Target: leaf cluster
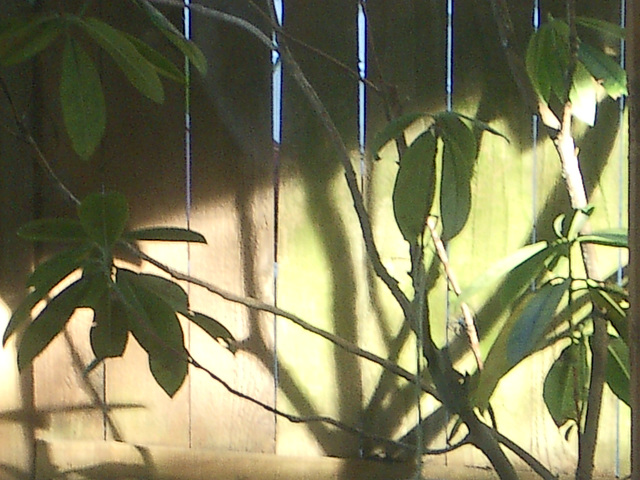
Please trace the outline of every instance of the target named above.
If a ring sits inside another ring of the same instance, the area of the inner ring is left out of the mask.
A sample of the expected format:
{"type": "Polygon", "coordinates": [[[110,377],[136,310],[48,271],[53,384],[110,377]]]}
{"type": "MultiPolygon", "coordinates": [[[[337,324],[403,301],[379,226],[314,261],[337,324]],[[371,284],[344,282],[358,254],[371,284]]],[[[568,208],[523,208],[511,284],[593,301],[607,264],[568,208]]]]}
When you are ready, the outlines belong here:
{"type": "Polygon", "coordinates": [[[94,320],[90,332],[90,343],[95,358],[90,369],[108,358],[121,356],[125,350],[130,332],[148,354],[150,370],[157,382],[169,396],[173,396],[183,383],[187,374],[189,358],[179,318],[184,318],[199,326],[210,336],[234,352],[235,339],[225,326],[216,320],[202,313],[190,310],[187,294],[181,286],[166,278],[150,274],[138,273],[115,265],[115,253],[118,247],[134,241],[164,241],[206,243],[204,237],[194,231],[177,228],[150,228],[125,231],[128,214],[127,201],[120,193],[91,194],[77,206],[78,219],[57,218],[35,220],[21,227],[18,233],[22,238],[37,242],[52,242],[64,244],[66,248],[39,265],[29,277],[27,283],[29,293],[13,314],[4,333],[3,343],[19,331],[18,365],[21,370],[28,366],[64,328],[74,312],[79,309],[91,309],[94,320]]]}
{"type": "MultiPolygon", "coordinates": [[[[108,56],[121,71],[129,82],[143,95],[158,104],[163,103],[165,95],[161,77],[181,83],[185,82],[185,73],[159,51],[139,38],[119,29],[96,17],[86,16],[82,10],[79,14],[40,12],[3,19],[0,23],[0,65],[7,67],[29,60],[49,47],[61,37],[64,45],[62,49],[59,90],[63,120],[74,151],[85,160],[93,155],[105,134],[107,120],[106,105],[99,70],[96,61],[87,50],[86,44],[88,39],[108,56]]],[[[147,17],[154,27],[202,73],[206,73],[207,64],[204,56],[198,47],[188,39],[158,10],[146,0],[131,0],[147,17]]]]}

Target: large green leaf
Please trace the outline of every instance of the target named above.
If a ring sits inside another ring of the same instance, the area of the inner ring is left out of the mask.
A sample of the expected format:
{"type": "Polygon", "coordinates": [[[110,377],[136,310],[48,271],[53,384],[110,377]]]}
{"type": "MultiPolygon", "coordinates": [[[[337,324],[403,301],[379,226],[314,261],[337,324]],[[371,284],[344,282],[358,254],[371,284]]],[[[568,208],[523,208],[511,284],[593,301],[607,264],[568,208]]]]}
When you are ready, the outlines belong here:
{"type": "Polygon", "coordinates": [[[126,232],[123,236],[125,239],[133,241],[160,241],[183,242],[201,243],[206,244],[206,238],[197,232],[191,230],[173,227],[153,227],[151,228],[144,228],[126,232]]]}
{"type": "Polygon", "coordinates": [[[500,328],[490,349],[485,362],[483,370],[479,372],[474,384],[475,390],[472,396],[474,404],[482,409],[486,408],[491,397],[500,379],[522,360],[536,351],[543,346],[546,335],[557,322],[555,313],[569,287],[569,281],[564,281],[559,284],[546,284],[537,291],[526,294],[515,309],[500,328]]]}
{"type": "Polygon", "coordinates": [[[436,139],[431,131],[426,131],[415,139],[401,158],[393,192],[393,207],[395,219],[404,238],[413,245],[424,230],[426,219],[432,208],[436,184],[436,169],[435,165],[436,149],[436,139]]]}
{"type": "Polygon", "coordinates": [[[477,147],[475,137],[470,128],[461,120],[457,114],[450,112],[444,112],[434,116],[437,134],[443,141],[442,169],[440,195],[440,206],[441,220],[443,228],[442,235],[443,240],[450,240],[460,233],[467,221],[471,207],[471,181],[473,177],[475,160],[477,153],[477,147]]]}
{"type": "Polygon", "coordinates": [[[630,373],[629,350],[627,345],[622,338],[612,338],[608,346],[608,356],[606,370],[606,379],[607,383],[615,395],[621,400],[629,406],[631,405],[630,400],[630,373]]]}
{"type": "Polygon", "coordinates": [[[565,77],[566,71],[569,61],[568,28],[564,22],[557,20],[553,20],[542,25],[539,30],[533,33],[528,46],[526,56],[526,69],[533,86],[542,99],[548,102],[553,92],[563,102],[567,89],[565,77]]]}
{"type": "Polygon", "coordinates": [[[0,27],[0,62],[5,66],[13,65],[28,60],[51,45],[63,30],[63,23],[60,17],[48,15],[37,15],[31,18],[19,17],[2,23],[0,27]]]}
{"type": "Polygon", "coordinates": [[[96,193],[88,195],[81,203],[78,208],[78,215],[83,227],[91,239],[102,247],[111,247],[121,236],[124,230],[129,215],[128,206],[126,199],[122,194],[115,192],[107,193],[96,193]]]}
{"type": "Polygon", "coordinates": [[[108,287],[104,293],[96,303],[94,307],[94,321],[90,333],[90,341],[92,349],[97,360],[100,360],[111,357],[118,357],[122,355],[126,348],[128,337],[128,323],[126,320],[126,310],[120,301],[113,298],[108,287]]]}
{"type": "Polygon", "coordinates": [[[126,301],[125,305],[128,312],[130,329],[136,339],[148,354],[150,369],[157,382],[169,396],[173,396],[184,382],[188,369],[187,354],[185,349],[182,328],[174,310],[167,301],[147,288],[146,279],[141,281],[139,275],[127,270],[120,269],[117,273],[116,280],[116,287],[126,301]]]}
{"type": "Polygon", "coordinates": [[[182,313],[188,310],[188,298],[187,294],[181,286],[169,279],[150,274],[137,274],[127,270],[129,281],[135,284],[137,288],[142,288],[163,299],[174,311],[182,313]]]}
{"type": "Polygon", "coordinates": [[[610,97],[616,99],[623,95],[628,95],[627,84],[627,79],[625,71],[618,62],[597,48],[583,42],[580,44],[578,52],[578,59],[586,68],[593,77],[601,83],[610,97]]]}
{"type": "Polygon", "coordinates": [[[570,281],[566,280],[558,284],[548,283],[530,295],[527,301],[515,313],[515,320],[506,342],[506,361],[510,366],[514,366],[529,355],[535,351],[549,329],[554,319],[556,310],[569,289],[570,281]]]}
{"type": "Polygon", "coordinates": [[[32,221],[20,227],[17,232],[18,236],[24,239],[41,242],[52,242],[71,243],[86,242],[88,239],[87,234],[79,221],[75,219],[59,218],[46,218],[32,221]]]}
{"type": "Polygon", "coordinates": [[[99,74],[95,65],[90,57],[73,37],[68,37],[63,53],[60,86],[60,93],[62,113],[66,129],[75,152],[83,159],[88,159],[95,151],[103,137],[106,129],[106,108],[99,74]]]}
{"type": "Polygon", "coordinates": [[[373,155],[376,160],[380,159],[379,154],[380,151],[387,143],[403,136],[406,129],[414,123],[427,115],[423,113],[409,113],[394,119],[387,124],[384,129],[377,134],[375,136],[369,147],[373,155]]]}
{"type": "Polygon", "coordinates": [[[155,68],[138,50],[125,33],[96,18],[85,18],[75,20],[114,60],[134,87],[138,89],[141,93],[155,102],[161,104],[164,100],[164,90],[155,68]]]}
{"type": "Polygon", "coordinates": [[[143,9],[152,22],[166,37],[177,48],[190,60],[202,75],[206,74],[207,68],[207,62],[205,57],[201,50],[191,41],[186,38],[160,11],[147,0],[135,0],[135,3],[143,9]]]}
{"type": "Polygon", "coordinates": [[[80,306],[87,284],[80,279],[67,287],[54,297],[25,330],[18,349],[18,366],[21,371],[31,363],[34,358],[39,355],[62,330],[73,313],[80,306]]]}
{"type": "Polygon", "coordinates": [[[558,428],[569,421],[580,422],[581,406],[586,400],[589,378],[589,370],[587,362],[586,347],[583,343],[573,343],[565,349],[554,363],[548,373],[544,383],[543,397],[548,410],[558,428]]]}

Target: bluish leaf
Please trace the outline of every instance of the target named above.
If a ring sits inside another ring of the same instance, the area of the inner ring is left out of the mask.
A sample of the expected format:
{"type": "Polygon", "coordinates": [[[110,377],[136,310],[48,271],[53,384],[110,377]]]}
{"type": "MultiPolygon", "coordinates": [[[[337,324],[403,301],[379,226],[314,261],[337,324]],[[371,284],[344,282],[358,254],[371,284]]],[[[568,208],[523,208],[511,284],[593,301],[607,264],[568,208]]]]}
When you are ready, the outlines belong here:
{"type": "Polygon", "coordinates": [[[568,291],[570,281],[564,281],[558,284],[548,284],[531,294],[522,307],[515,312],[516,317],[506,343],[506,360],[511,366],[515,365],[534,351],[543,339],[554,319],[556,311],[561,301],[568,291]]]}

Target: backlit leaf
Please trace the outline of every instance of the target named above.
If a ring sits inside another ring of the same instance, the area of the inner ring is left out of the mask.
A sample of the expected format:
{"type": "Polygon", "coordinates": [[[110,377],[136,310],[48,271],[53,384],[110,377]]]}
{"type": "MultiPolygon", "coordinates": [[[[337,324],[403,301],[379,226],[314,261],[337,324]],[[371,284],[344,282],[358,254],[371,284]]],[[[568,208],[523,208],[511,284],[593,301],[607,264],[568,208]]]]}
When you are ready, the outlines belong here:
{"type": "Polygon", "coordinates": [[[370,145],[370,149],[375,159],[379,159],[379,152],[387,143],[404,135],[405,130],[414,123],[420,119],[425,117],[426,115],[422,113],[409,113],[394,119],[387,124],[383,130],[376,135],[370,145]]]}
{"type": "Polygon", "coordinates": [[[76,19],[79,24],[111,57],[120,68],[133,86],[138,89],[141,93],[155,102],[161,104],[164,100],[164,90],[155,68],[137,49],[135,45],[130,41],[125,33],[96,18],[76,19]]]}
{"type": "Polygon", "coordinates": [[[202,75],[206,74],[207,68],[207,62],[205,57],[201,50],[191,41],[186,38],[156,7],[146,0],[136,0],[136,4],[142,8],[155,26],[162,32],[171,43],[183,53],[202,75]]]}
{"type": "Polygon", "coordinates": [[[66,129],[75,152],[83,159],[88,159],[95,151],[104,135],[106,127],[106,108],[99,74],[92,60],[73,37],[68,37],[63,53],[62,68],[60,83],[60,93],[62,113],[66,129]]]}
{"type": "Polygon", "coordinates": [[[159,74],[163,76],[179,83],[184,83],[185,79],[185,73],[175,65],[160,52],[138,38],[129,34],[125,34],[129,40],[144,57],[148,61],[152,64],[159,74]]]}
{"type": "Polygon", "coordinates": [[[628,95],[626,72],[617,61],[597,48],[583,42],[580,45],[578,51],[578,59],[593,77],[600,82],[610,97],[616,99],[623,95],[628,95]]]}
{"type": "Polygon", "coordinates": [[[581,235],[577,237],[577,242],[591,243],[599,245],[621,248],[628,248],[628,229],[613,229],[611,230],[605,230],[596,232],[586,235],[581,235]]]}
{"type": "Polygon", "coordinates": [[[595,124],[597,101],[597,84],[593,78],[582,64],[577,63],[573,78],[573,83],[570,91],[569,98],[571,102],[573,116],[590,126],[595,124]]]}
{"type": "Polygon", "coordinates": [[[443,140],[442,170],[440,194],[440,211],[443,228],[442,235],[443,240],[450,240],[460,233],[467,221],[471,207],[471,181],[473,177],[475,160],[477,153],[477,147],[475,137],[470,128],[455,114],[449,112],[445,112],[434,116],[437,133],[443,140]]]}
{"type": "Polygon", "coordinates": [[[431,132],[427,131],[416,138],[401,158],[393,192],[393,205],[394,215],[398,226],[404,238],[413,245],[424,230],[426,219],[431,209],[434,197],[436,173],[435,167],[436,145],[436,140],[431,132]]]}

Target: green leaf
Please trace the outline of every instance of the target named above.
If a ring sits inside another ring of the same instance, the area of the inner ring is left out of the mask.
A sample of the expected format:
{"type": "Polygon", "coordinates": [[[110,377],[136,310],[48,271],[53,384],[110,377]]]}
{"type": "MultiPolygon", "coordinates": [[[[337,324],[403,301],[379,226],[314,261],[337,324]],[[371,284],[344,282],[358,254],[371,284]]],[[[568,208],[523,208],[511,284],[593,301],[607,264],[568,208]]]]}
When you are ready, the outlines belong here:
{"type": "Polygon", "coordinates": [[[237,352],[237,343],[231,332],[226,327],[216,320],[206,315],[199,312],[188,312],[185,316],[190,320],[201,328],[211,337],[221,343],[233,353],[237,352]]]}
{"type": "Polygon", "coordinates": [[[558,428],[569,421],[580,422],[580,405],[585,403],[588,389],[589,375],[585,345],[581,343],[577,344],[573,343],[565,349],[554,363],[548,373],[544,383],[543,397],[548,410],[558,428]]]}
{"type": "Polygon", "coordinates": [[[52,299],[42,311],[27,327],[21,339],[18,349],[18,366],[21,371],[35,359],[62,330],[73,313],[80,303],[86,287],[86,283],[78,280],[67,287],[52,299]]]}
{"type": "Polygon", "coordinates": [[[418,136],[408,148],[400,160],[400,164],[395,183],[392,197],[394,214],[398,226],[404,238],[413,245],[424,230],[426,219],[432,207],[435,192],[436,178],[435,158],[436,154],[436,139],[430,130],[418,136]]]}
{"type": "Polygon", "coordinates": [[[543,33],[539,30],[531,35],[526,53],[525,61],[527,73],[534,89],[542,99],[548,102],[550,96],[551,88],[547,71],[545,67],[546,65],[542,58],[541,49],[542,51],[543,33]]]}
{"type": "Polygon", "coordinates": [[[198,233],[191,230],[173,227],[155,227],[153,228],[146,228],[125,232],[123,236],[126,239],[132,241],[163,241],[178,242],[207,243],[205,237],[198,233]]]}
{"type": "Polygon", "coordinates": [[[84,245],[78,248],[69,249],[55,255],[44,262],[39,264],[27,279],[27,286],[33,286],[35,290],[44,293],[48,292],[70,274],[74,271],[81,268],[87,258],[89,252],[88,247],[84,245]]]}
{"type": "Polygon", "coordinates": [[[129,281],[134,284],[138,288],[142,288],[159,297],[170,306],[174,311],[182,313],[188,311],[188,298],[187,294],[181,286],[174,282],[166,278],[150,274],[139,274],[129,271],[129,281]]]}
{"type": "Polygon", "coordinates": [[[136,0],[136,4],[142,8],[155,26],[164,34],[166,38],[188,58],[202,75],[205,75],[207,70],[207,63],[206,58],[200,49],[193,42],[189,40],[154,6],[148,0],[136,0]]]}
{"type": "Polygon", "coordinates": [[[111,247],[121,236],[124,230],[129,215],[128,206],[126,199],[122,194],[115,192],[108,193],[96,193],[88,195],[81,203],[78,208],[78,215],[83,227],[91,239],[102,247],[111,247]]]}
{"type": "Polygon", "coordinates": [[[587,235],[579,235],[576,240],[579,242],[590,243],[606,246],[621,248],[628,248],[628,229],[612,229],[592,233],[587,235]]]}
{"type": "MultiPolygon", "coordinates": [[[[486,408],[493,393],[499,381],[516,365],[522,360],[539,349],[543,345],[546,334],[557,322],[555,313],[563,297],[567,292],[570,282],[565,281],[557,285],[547,284],[537,291],[525,294],[516,308],[509,316],[503,324],[496,327],[497,331],[494,335],[494,340],[486,357],[484,369],[478,373],[475,383],[476,388],[472,395],[473,403],[481,409],[486,408]]],[[[528,274],[535,272],[539,265],[530,261],[524,264],[529,268],[522,269],[528,274]]],[[[511,286],[507,284],[507,288],[515,292],[522,290],[522,285],[511,286]]],[[[541,252],[534,258],[539,261],[551,252],[541,252]]],[[[487,341],[481,341],[481,346],[485,345],[487,341]]]]}
{"type": "Polygon", "coordinates": [[[174,64],[158,51],[146,43],[134,36],[129,34],[125,34],[130,42],[135,46],[138,51],[156,70],[159,74],[178,83],[184,84],[185,80],[185,76],[184,72],[174,65],[174,64]]]}
{"type": "Polygon", "coordinates": [[[31,319],[31,312],[37,303],[42,300],[43,296],[41,292],[31,291],[23,301],[21,302],[13,313],[5,330],[3,336],[3,346],[5,345],[11,335],[15,333],[31,319]]]}
{"type": "Polygon", "coordinates": [[[526,267],[531,263],[535,263],[535,268],[526,274],[522,282],[516,282],[515,279],[511,279],[510,283],[520,283],[532,285],[548,257],[553,253],[546,241],[542,241],[521,248],[510,255],[496,262],[483,273],[469,286],[464,289],[459,298],[459,302],[470,303],[475,296],[481,295],[486,297],[488,292],[493,291],[504,277],[510,273],[518,274],[526,270],[521,267],[526,267]]]}
{"type": "Polygon", "coordinates": [[[28,60],[48,47],[59,36],[62,31],[62,23],[59,16],[42,15],[38,15],[28,20],[20,16],[15,21],[4,23],[0,28],[0,62],[5,66],[10,66],[28,60]]]}
{"type": "Polygon", "coordinates": [[[627,344],[620,338],[612,338],[609,343],[608,348],[608,356],[606,368],[606,380],[613,393],[621,400],[629,406],[631,405],[630,400],[630,371],[629,350],[627,344]]]}
{"type": "Polygon", "coordinates": [[[442,138],[444,144],[443,152],[440,200],[441,219],[443,227],[442,236],[443,240],[448,241],[458,235],[467,222],[471,207],[471,181],[473,177],[475,160],[477,153],[477,147],[475,137],[470,128],[455,114],[448,112],[444,112],[434,116],[437,134],[442,138]]]}
{"type": "Polygon", "coordinates": [[[87,241],[88,237],[81,224],[78,220],[62,218],[47,218],[32,221],[22,226],[17,232],[18,236],[24,239],[40,242],[51,242],[74,243],[87,241]]]}
{"type": "Polygon", "coordinates": [[[628,328],[627,315],[625,309],[603,288],[597,282],[588,282],[589,292],[592,301],[604,316],[612,325],[624,341],[628,341],[628,328]]]}
{"type": "Polygon", "coordinates": [[[63,53],[60,86],[60,93],[62,113],[66,129],[75,152],[83,159],[88,159],[95,151],[103,137],[106,129],[106,108],[99,74],[92,60],[73,37],[68,37],[63,53]]]}
{"type": "Polygon", "coordinates": [[[592,76],[601,83],[607,93],[611,98],[616,99],[623,95],[628,95],[627,84],[627,77],[625,71],[618,62],[598,49],[584,42],[580,44],[578,51],[578,58],[592,76]]]}
{"type": "Polygon", "coordinates": [[[535,351],[547,332],[555,317],[555,313],[561,301],[569,290],[570,281],[566,280],[558,284],[546,284],[537,291],[531,294],[526,302],[515,313],[515,319],[506,343],[506,360],[512,367],[535,351]]]}
{"type": "Polygon", "coordinates": [[[112,27],[106,23],[96,18],[85,18],[76,20],[83,29],[108,53],[123,72],[133,86],[139,90],[142,94],[157,103],[164,103],[164,90],[155,68],[137,49],[135,45],[129,40],[126,34],[112,27]]]}
{"type": "Polygon", "coordinates": [[[507,143],[511,143],[509,139],[506,135],[495,129],[485,122],[458,112],[452,111],[451,110],[450,114],[457,116],[462,119],[466,120],[471,123],[474,127],[480,129],[478,130],[486,131],[492,134],[500,137],[507,141],[507,143]]]}
{"type": "Polygon", "coordinates": [[[130,329],[138,342],[148,354],[150,369],[157,382],[171,398],[183,384],[188,370],[187,355],[184,345],[184,339],[181,326],[174,310],[166,300],[146,288],[145,280],[140,280],[139,275],[127,270],[119,269],[116,276],[116,287],[126,301],[130,329]]]}
{"type": "Polygon", "coordinates": [[[376,160],[380,159],[379,154],[380,150],[389,142],[403,136],[406,129],[418,120],[428,116],[423,113],[409,113],[394,119],[387,124],[383,130],[376,135],[370,145],[370,149],[376,160]]]}
{"type": "Polygon", "coordinates": [[[596,18],[579,16],[575,18],[577,24],[606,35],[619,39],[624,39],[626,34],[624,28],[619,25],[596,18]]]}
{"type": "Polygon", "coordinates": [[[597,85],[592,76],[582,64],[578,63],[574,72],[573,81],[569,96],[572,108],[571,112],[574,117],[582,121],[592,127],[595,123],[597,100],[597,93],[596,89],[597,85]]]}
{"type": "Polygon", "coordinates": [[[108,288],[95,305],[94,310],[94,321],[90,333],[90,341],[93,352],[97,360],[101,360],[112,357],[118,357],[122,355],[126,348],[128,337],[128,323],[126,320],[126,310],[120,301],[113,301],[108,288]]]}

